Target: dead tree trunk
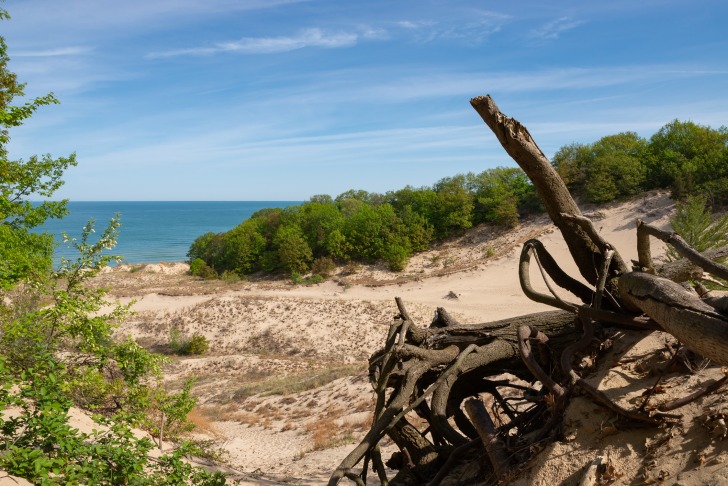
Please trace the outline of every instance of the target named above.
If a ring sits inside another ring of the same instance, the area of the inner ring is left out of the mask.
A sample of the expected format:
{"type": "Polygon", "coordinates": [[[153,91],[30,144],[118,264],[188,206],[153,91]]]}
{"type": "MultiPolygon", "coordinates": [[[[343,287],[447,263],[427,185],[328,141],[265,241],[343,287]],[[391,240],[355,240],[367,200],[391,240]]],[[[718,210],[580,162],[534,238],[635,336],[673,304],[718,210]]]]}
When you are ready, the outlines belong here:
{"type": "MultiPolygon", "coordinates": [[[[589,220],[582,215],[563,182],[522,124],[502,114],[489,96],[471,99],[471,104],[496,135],[503,146],[530,178],[553,221],[559,229],[580,272],[591,288],[564,273],[540,243],[532,239],[524,245],[519,270],[522,288],[528,297],[563,310],[475,325],[462,325],[440,308],[429,328],[418,327],[409,317],[402,301],[397,299],[400,317],[391,327],[384,347],[370,358],[370,378],[377,396],[372,427],[361,442],[334,471],[328,484],[334,486],[346,477],[359,485],[366,484],[367,472],[372,465],[382,484],[389,484],[378,445],[386,434],[398,445],[401,452],[387,463],[400,471],[390,484],[440,484],[453,469],[466,465],[456,476],[460,484],[507,481],[544,441],[553,440],[572,390],[578,386],[589,397],[627,420],[655,426],[671,416],[622,409],[585,381],[571,368],[574,355],[587,349],[595,338],[594,321],[640,329],[665,329],[697,352],[728,366],[728,302],[724,299],[700,299],[657,273],[649,253],[649,236],[667,240],[696,267],[728,279],[728,269],[691,250],[676,234],[665,234],[647,225],[638,225],[638,269],[631,272],[614,248],[598,234],[589,220]],[[556,284],[574,293],[581,303],[567,302],[557,295],[538,294],[530,285],[529,268],[531,255],[556,284]],[[494,377],[506,371],[542,386],[522,386],[494,377]],[[407,420],[415,414],[426,426],[416,427],[407,420]],[[471,464],[478,464],[475,476],[468,476],[471,464]],[[486,464],[479,461],[483,453],[489,458],[486,464]],[[479,401],[486,396],[489,407],[479,401]]],[[[672,410],[705,393],[717,390],[715,384],[684,399],[663,404],[661,410],[672,410]]],[[[676,278],[695,274],[694,267],[674,265],[660,268],[676,278]]],[[[725,249],[712,254],[725,255],[725,249]]]]}
{"type": "MultiPolygon", "coordinates": [[[[550,218],[559,229],[582,276],[594,286],[597,280],[596,270],[601,264],[603,249],[598,248],[584,229],[566,216],[581,216],[581,212],[572,197],[564,183],[525,127],[520,122],[501,113],[498,107],[489,95],[472,98],[471,104],[498,139],[506,151],[531,179],[550,218]]],[[[624,262],[617,253],[613,259],[608,278],[607,288],[611,287],[610,279],[628,271],[624,262]]]]}

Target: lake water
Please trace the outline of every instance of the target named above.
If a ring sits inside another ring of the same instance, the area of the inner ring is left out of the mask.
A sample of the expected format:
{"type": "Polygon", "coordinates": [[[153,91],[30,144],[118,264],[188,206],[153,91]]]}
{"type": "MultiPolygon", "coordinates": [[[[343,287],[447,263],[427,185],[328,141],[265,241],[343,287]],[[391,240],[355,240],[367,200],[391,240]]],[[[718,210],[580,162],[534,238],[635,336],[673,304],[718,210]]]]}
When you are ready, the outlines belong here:
{"type": "MultiPolygon", "coordinates": [[[[65,231],[70,237],[79,238],[84,225],[92,218],[96,221],[96,234],[101,233],[115,213],[120,213],[121,228],[118,244],[112,254],[123,256],[126,263],[149,263],[165,261],[187,261],[186,254],[192,242],[199,236],[208,232],[220,233],[231,229],[249,217],[255,212],[263,208],[284,207],[302,203],[292,201],[182,202],[178,201],[160,202],[106,202],[68,202],[70,214],[61,220],[50,220],[39,230],[55,233],[57,241],[62,242],[61,233],[65,231]]],[[[77,253],[60,243],[56,251],[57,256],[75,259],[77,253]]]]}

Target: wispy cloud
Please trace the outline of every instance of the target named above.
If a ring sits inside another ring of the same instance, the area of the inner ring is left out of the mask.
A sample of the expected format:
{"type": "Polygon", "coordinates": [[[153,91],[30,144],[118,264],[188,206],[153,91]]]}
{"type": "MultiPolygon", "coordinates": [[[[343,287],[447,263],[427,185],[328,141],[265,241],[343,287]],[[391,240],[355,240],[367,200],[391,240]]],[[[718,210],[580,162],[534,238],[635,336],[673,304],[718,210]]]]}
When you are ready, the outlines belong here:
{"type": "Polygon", "coordinates": [[[404,20],[396,22],[396,25],[401,28],[412,30],[420,29],[423,28],[433,26],[436,22],[428,21],[421,21],[404,20]]]}
{"type": "Polygon", "coordinates": [[[52,49],[33,51],[21,51],[13,52],[13,57],[46,57],[69,56],[85,54],[93,50],[89,47],[73,46],[65,47],[52,49]]]}
{"type": "Polygon", "coordinates": [[[469,10],[465,16],[456,16],[458,18],[433,21],[434,20],[403,20],[396,23],[398,27],[415,33],[419,42],[431,42],[439,40],[458,40],[470,43],[481,43],[494,34],[502,30],[503,26],[512,20],[512,16],[505,14],[477,9],[469,10]]]}
{"type": "Polygon", "coordinates": [[[556,40],[562,33],[575,28],[585,23],[585,21],[573,19],[569,17],[561,17],[551,21],[543,25],[539,28],[531,31],[531,37],[546,40],[556,40]]]}
{"type": "Polygon", "coordinates": [[[245,37],[235,41],[222,42],[209,47],[199,47],[151,53],[146,57],[153,58],[158,58],[191,55],[209,55],[221,53],[264,54],[286,52],[310,47],[327,48],[336,48],[349,47],[355,45],[361,37],[373,38],[376,31],[368,30],[363,33],[355,32],[326,32],[317,28],[303,29],[297,34],[293,36],[265,37],[245,37]]]}

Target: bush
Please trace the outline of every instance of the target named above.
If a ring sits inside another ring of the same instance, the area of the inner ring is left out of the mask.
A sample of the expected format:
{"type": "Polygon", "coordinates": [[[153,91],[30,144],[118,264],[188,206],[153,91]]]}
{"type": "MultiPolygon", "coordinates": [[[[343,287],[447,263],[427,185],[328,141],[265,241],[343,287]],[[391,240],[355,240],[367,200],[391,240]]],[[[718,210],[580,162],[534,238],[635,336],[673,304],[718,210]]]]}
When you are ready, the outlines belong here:
{"type": "Polygon", "coordinates": [[[277,231],[274,239],[274,243],[278,249],[277,254],[280,263],[284,270],[303,273],[307,271],[312,258],[312,251],[305,238],[301,229],[297,226],[281,226],[277,231]]]}
{"type": "MultiPolygon", "coordinates": [[[[698,252],[703,252],[710,249],[728,245],[728,214],[721,217],[714,216],[703,196],[695,196],[678,203],[676,211],[670,220],[673,230],[682,236],[684,240],[698,252]]],[[[668,244],[667,256],[669,260],[677,260],[682,256],[668,244]]]]}
{"type": "Polygon", "coordinates": [[[205,336],[198,334],[194,334],[190,339],[187,345],[184,350],[184,354],[191,355],[200,355],[204,354],[208,351],[209,347],[209,342],[205,336]]]}
{"type": "Polygon", "coordinates": [[[194,276],[201,277],[205,279],[212,279],[217,277],[217,275],[213,269],[201,258],[196,258],[191,261],[189,273],[194,276]]]}
{"type": "Polygon", "coordinates": [[[311,267],[312,274],[317,274],[327,279],[335,269],[336,267],[335,263],[333,259],[329,257],[321,257],[314,260],[311,267]]]}
{"type": "Polygon", "coordinates": [[[409,252],[402,245],[395,244],[388,248],[385,254],[385,259],[391,271],[400,272],[405,269],[409,259],[409,252]]]}
{"type": "Polygon", "coordinates": [[[316,274],[314,274],[304,280],[306,284],[316,284],[324,282],[326,280],[322,275],[316,274]]]}
{"type": "Polygon", "coordinates": [[[235,283],[240,281],[243,280],[238,274],[233,271],[227,270],[220,275],[220,279],[228,283],[235,283]]]}
{"type": "Polygon", "coordinates": [[[208,351],[209,347],[209,342],[204,335],[195,334],[191,337],[184,336],[179,329],[174,328],[170,332],[170,339],[168,345],[168,347],[171,353],[179,355],[201,355],[208,351]]]}

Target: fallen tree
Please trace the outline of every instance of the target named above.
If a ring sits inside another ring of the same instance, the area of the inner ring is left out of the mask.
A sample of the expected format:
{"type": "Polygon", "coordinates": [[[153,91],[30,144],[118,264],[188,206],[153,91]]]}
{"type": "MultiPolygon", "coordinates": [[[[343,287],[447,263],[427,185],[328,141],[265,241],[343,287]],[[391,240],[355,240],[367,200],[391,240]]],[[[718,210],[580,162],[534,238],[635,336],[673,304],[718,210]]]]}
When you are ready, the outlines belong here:
{"type": "Polygon", "coordinates": [[[399,316],[392,325],[384,347],[370,358],[370,379],[377,395],[373,425],[359,445],[343,460],[328,482],[332,486],[346,478],[362,486],[373,468],[382,484],[441,484],[457,469],[458,482],[452,484],[508,482],[544,443],[558,438],[561,419],[571,393],[575,388],[620,416],[625,424],[655,426],[677,417],[666,413],[720,387],[726,379],[712,383],[688,397],[662,404],[659,410],[625,410],[581,378],[572,368],[573,357],[593,346],[606,346],[595,332],[595,323],[647,331],[659,329],[671,334],[695,352],[722,365],[728,365],[728,301],[704,296],[675,283],[707,273],[728,280],[728,269],[710,259],[726,255],[726,248],[704,256],[694,251],[677,235],[637,222],[639,260],[630,268],[615,249],[599,235],[588,218],[582,214],[562,181],[523,124],[502,114],[490,96],[474,98],[471,103],[510,155],[531,179],[551,219],[560,231],[586,285],[563,272],[540,242],[532,239],[524,245],[518,270],[522,288],[527,297],[560,310],[475,325],[460,324],[441,308],[428,328],[418,327],[409,316],[404,302],[397,298],[399,316]],[[649,237],[660,238],[680,252],[691,264],[680,261],[655,268],[650,252],[649,237]],[[530,281],[531,261],[558,286],[576,296],[577,302],[568,301],[552,290],[549,294],[535,292],[530,281]],[[400,449],[386,464],[400,472],[390,480],[386,474],[378,443],[387,435],[400,449]],[[503,377],[504,372],[532,383],[536,380],[541,386],[524,385],[503,377]],[[419,419],[412,424],[412,411],[419,419]],[[489,461],[480,461],[484,451],[489,461]]]}

